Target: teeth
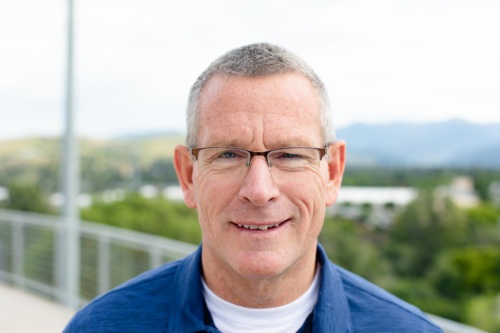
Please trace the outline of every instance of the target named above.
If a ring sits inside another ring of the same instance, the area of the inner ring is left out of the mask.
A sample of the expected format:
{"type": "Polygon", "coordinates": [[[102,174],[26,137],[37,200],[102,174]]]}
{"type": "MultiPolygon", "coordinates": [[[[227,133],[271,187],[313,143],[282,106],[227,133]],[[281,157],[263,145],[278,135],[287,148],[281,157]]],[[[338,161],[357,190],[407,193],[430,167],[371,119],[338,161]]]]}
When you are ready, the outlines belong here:
{"type": "Polygon", "coordinates": [[[255,225],[248,225],[238,224],[237,223],[238,227],[242,227],[246,229],[255,230],[259,229],[264,231],[274,227],[277,227],[281,224],[279,223],[271,225],[263,225],[259,226],[255,225]]]}

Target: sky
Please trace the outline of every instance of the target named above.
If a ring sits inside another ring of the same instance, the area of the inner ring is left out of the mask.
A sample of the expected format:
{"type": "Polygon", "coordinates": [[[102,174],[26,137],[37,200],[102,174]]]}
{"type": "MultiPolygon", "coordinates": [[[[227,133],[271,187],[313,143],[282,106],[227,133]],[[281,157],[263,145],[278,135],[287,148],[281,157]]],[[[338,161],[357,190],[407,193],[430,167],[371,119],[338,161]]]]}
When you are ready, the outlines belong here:
{"type": "MultiPolygon", "coordinates": [[[[249,43],[270,42],[284,47],[305,59],[325,82],[331,100],[335,127],[340,128],[354,123],[429,122],[460,118],[477,123],[500,123],[500,2],[496,0],[426,0],[412,1],[390,0],[323,0],[309,1],[259,0],[249,1],[211,0],[174,1],[156,0],[74,0],[75,13],[74,104],[76,133],[81,136],[106,138],[125,134],[162,131],[185,132],[185,109],[189,89],[199,74],[217,57],[229,50],[249,43]]],[[[0,0],[0,139],[45,135],[63,134],[65,89],[67,8],[65,0],[0,0]]]]}

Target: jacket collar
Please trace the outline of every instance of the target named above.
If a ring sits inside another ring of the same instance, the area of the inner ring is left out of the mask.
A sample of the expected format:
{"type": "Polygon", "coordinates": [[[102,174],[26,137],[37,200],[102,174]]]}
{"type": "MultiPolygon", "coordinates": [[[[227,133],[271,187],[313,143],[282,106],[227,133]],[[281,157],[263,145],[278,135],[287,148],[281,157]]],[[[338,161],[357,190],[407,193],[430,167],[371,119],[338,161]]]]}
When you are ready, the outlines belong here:
{"type": "MultiPolygon", "coordinates": [[[[219,332],[215,328],[206,307],[203,296],[201,278],[202,272],[201,257],[202,247],[201,244],[194,253],[182,260],[178,268],[175,282],[178,287],[175,291],[169,317],[168,332],[219,332]]],[[[323,247],[318,244],[317,253],[317,259],[320,264],[320,288],[317,303],[313,311],[313,332],[336,332],[341,333],[352,332],[352,327],[350,309],[340,276],[336,267],[328,259],[323,247]]]]}
{"type": "Polygon", "coordinates": [[[201,244],[194,253],[181,260],[176,273],[175,284],[177,287],[174,292],[175,293],[170,308],[170,313],[167,332],[216,332],[213,328],[206,327],[204,319],[205,315],[205,304],[202,291],[201,276],[202,275],[201,256],[202,247],[201,244]]]}
{"type": "Polygon", "coordinates": [[[313,332],[329,332],[344,333],[353,332],[350,308],[341,278],[337,268],[334,264],[330,262],[322,246],[318,243],[317,254],[317,259],[320,264],[321,269],[320,274],[321,279],[318,300],[313,311],[313,332]]]}

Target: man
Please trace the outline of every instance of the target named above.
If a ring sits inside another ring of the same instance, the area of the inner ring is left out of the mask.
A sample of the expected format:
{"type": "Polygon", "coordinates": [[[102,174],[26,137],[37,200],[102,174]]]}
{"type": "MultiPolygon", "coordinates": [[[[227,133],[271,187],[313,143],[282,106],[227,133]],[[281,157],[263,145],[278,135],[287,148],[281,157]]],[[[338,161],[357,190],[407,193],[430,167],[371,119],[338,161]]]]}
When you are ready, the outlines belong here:
{"type": "Polygon", "coordinates": [[[332,264],[317,241],[324,219],[326,207],[335,203],[341,183],[345,161],[345,143],[335,140],[326,91],[320,79],[302,60],[282,48],[267,44],[255,44],[233,50],[216,60],[195,82],[189,98],[187,146],[178,146],[175,150],[175,166],[186,204],[197,209],[203,235],[202,244],[196,253],[180,261],[168,264],[138,277],[97,299],[80,311],[66,328],[67,332],[391,332],[441,332],[420,311],[355,275],[332,264]]]}

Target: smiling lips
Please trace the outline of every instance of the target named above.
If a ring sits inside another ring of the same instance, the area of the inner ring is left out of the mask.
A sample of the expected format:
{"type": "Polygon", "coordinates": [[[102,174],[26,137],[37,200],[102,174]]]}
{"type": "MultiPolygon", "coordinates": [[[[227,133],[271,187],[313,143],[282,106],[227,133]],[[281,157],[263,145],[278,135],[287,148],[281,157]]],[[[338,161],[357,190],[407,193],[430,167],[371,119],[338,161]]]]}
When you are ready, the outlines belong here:
{"type": "Polygon", "coordinates": [[[251,225],[241,224],[237,224],[238,227],[241,227],[246,229],[255,230],[265,230],[263,231],[273,228],[277,227],[282,223],[275,223],[277,224],[263,225],[251,225]]]}

